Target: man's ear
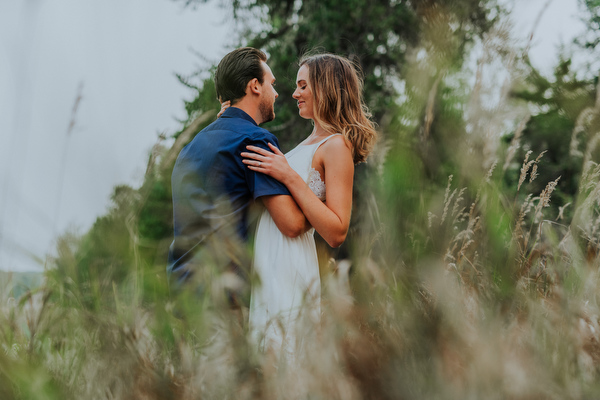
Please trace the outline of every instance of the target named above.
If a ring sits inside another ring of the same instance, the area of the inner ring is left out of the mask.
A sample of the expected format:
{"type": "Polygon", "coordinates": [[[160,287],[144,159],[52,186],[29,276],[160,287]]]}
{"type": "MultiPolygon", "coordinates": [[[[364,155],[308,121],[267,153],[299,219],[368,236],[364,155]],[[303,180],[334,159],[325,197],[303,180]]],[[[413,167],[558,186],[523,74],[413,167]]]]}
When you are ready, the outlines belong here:
{"type": "Polygon", "coordinates": [[[262,86],[258,80],[257,78],[254,78],[248,82],[247,87],[246,93],[248,94],[248,93],[260,95],[262,92],[262,86]]]}

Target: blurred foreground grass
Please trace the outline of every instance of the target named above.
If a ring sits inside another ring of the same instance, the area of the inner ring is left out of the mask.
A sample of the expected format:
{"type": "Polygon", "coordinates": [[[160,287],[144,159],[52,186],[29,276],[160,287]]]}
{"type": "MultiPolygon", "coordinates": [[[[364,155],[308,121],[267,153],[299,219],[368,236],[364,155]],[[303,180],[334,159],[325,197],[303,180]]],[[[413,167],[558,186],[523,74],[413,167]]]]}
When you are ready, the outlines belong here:
{"type": "MultiPolygon", "coordinates": [[[[539,399],[592,398],[599,396],[600,334],[598,234],[600,187],[597,177],[583,183],[571,226],[561,226],[544,213],[544,202],[552,190],[514,202],[505,202],[493,175],[484,175],[476,187],[460,189],[449,182],[446,192],[432,193],[422,213],[424,197],[418,186],[421,180],[399,162],[385,168],[373,192],[379,199],[370,223],[378,231],[364,229],[355,235],[356,248],[366,247],[365,253],[353,260],[348,282],[342,272],[349,261],[340,262],[337,272],[325,272],[323,318],[319,329],[306,333],[308,342],[303,355],[294,366],[277,365],[270,356],[254,351],[235,315],[210,297],[199,297],[189,290],[168,296],[163,265],[134,269],[118,279],[108,270],[82,270],[79,238],[66,236],[61,239],[55,267],[47,271],[45,285],[16,299],[4,293],[1,312],[0,398],[63,399],[67,398],[148,399],[271,399],[286,398],[358,399],[489,398],[539,399]],[[398,226],[395,218],[410,220],[398,226]],[[412,206],[416,211],[410,214],[403,208],[412,206]]],[[[594,177],[600,169],[594,164],[594,177]]]]}

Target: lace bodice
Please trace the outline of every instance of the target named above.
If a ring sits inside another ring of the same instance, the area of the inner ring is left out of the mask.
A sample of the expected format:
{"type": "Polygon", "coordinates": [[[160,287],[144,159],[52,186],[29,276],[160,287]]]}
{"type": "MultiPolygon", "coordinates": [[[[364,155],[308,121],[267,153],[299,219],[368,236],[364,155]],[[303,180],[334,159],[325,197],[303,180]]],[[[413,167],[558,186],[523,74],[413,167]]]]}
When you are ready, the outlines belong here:
{"type": "Polygon", "coordinates": [[[317,197],[322,201],[326,201],[326,189],[325,182],[321,178],[320,172],[311,167],[309,171],[308,180],[308,186],[317,197]]]}
{"type": "Polygon", "coordinates": [[[341,134],[333,134],[316,143],[310,144],[309,145],[301,144],[286,154],[286,156],[290,165],[305,181],[313,192],[320,200],[325,201],[326,197],[326,186],[320,174],[316,169],[312,168],[312,161],[315,153],[319,146],[332,137],[341,134]]]}

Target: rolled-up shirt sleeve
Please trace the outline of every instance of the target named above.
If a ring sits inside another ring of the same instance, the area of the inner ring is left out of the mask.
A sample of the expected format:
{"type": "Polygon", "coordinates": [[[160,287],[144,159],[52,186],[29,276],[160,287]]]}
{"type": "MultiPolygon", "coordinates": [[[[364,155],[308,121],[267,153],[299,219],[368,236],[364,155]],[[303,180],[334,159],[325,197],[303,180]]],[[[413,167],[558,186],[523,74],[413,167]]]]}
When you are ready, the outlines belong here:
{"type": "MultiPolygon", "coordinates": [[[[290,195],[289,191],[284,184],[269,176],[259,172],[256,172],[248,168],[247,165],[243,164],[245,169],[246,180],[255,200],[261,196],[274,195],[290,195]]],[[[268,151],[272,151],[267,144],[270,143],[280,148],[277,139],[272,135],[268,136],[265,136],[250,138],[244,141],[240,154],[243,151],[247,151],[246,146],[251,145],[263,148],[268,151]]]]}

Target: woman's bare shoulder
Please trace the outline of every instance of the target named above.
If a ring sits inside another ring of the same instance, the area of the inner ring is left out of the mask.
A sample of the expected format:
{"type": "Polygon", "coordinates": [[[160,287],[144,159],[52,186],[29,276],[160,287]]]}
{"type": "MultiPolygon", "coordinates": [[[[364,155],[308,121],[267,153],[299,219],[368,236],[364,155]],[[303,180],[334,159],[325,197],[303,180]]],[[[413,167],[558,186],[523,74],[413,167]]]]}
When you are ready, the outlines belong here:
{"type": "Polygon", "coordinates": [[[328,164],[333,165],[343,165],[348,163],[353,166],[351,146],[347,139],[341,135],[337,135],[330,138],[320,146],[315,155],[315,156],[322,165],[328,164]]]}
{"type": "Polygon", "coordinates": [[[326,150],[327,152],[332,151],[344,151],[344,149],[349,152],[351,151],[351,143],[342,135],[334,135],[327,140],[321,147],[321,148],[326,150]]]}

